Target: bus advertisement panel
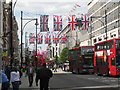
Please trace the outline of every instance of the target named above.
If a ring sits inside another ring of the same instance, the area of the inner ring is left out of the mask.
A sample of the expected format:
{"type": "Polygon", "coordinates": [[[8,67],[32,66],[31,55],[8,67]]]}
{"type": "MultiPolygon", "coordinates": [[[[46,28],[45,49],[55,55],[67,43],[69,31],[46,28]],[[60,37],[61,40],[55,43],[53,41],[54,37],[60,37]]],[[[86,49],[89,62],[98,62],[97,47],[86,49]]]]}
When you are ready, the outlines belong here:
{"type": "Polygon", "coordinates": [[[99,75],[99,74],[106,75],[114,75],[112,76],[120,75],[120,58],[119,60],[120,56],[120,39],[114,39],[116,38],[112,39],[98,43],[95,44],[94,59],[94,69],[96,74],[99,75]]]}
{"type": "Polygon", "coordinates": [[[94,73],[94,46],[79,46],[81,47],[77,47],[69,50],[69,67],[71,72],[74,73],[94,73]]]}

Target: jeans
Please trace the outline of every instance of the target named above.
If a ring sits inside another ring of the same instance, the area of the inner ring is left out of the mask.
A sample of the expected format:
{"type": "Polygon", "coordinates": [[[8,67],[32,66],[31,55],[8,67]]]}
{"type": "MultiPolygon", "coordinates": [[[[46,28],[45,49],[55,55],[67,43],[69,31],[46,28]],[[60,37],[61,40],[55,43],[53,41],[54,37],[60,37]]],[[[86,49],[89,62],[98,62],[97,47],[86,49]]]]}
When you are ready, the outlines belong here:
{"type": "Polygon", "coordinates": [[[8,90],[9,86],[10,86],[9,82],[6,82],[2,83],[2,89],[0,90],[8,90]]]}
{"type": "Polygon", "coordinates": [[[28,77],[29,81],[29,85],[32,86],[33,80],[33,75],[31,73],[28,77]]]}
{"type": "Polygon", "coordinates": [[[40,90],[48,90],[49,78],[43,78],[41,79],[40,80],[40,90]]]}
{"type": "Polygon", "coordinates": [[[19,90],[19,81],[14,81],[16,82],[12,82],[13,90],[19,90]]]}

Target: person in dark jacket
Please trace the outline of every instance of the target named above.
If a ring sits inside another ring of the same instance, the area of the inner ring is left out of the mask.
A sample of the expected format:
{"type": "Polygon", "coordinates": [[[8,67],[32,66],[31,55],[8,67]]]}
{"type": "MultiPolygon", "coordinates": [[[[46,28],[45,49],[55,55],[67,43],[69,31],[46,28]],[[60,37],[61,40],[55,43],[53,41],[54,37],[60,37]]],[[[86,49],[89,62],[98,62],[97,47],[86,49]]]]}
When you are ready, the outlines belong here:
{"type": "Polygon", "coordinates": [[[31,87],[33,83],[33,78],[35,71],[34,66],[33,68],[31,61],[30,64],[27,68],[27,72],[26,73],[28,76],[29,83],[29,87],[31,87]]]}
{"type": "Polygon", "coordinates": [[[40,78],[40,90],[44,90],[42,89],[47,90],[48,90],[49,79],[53,76],[53,75],[52,71],[48,68],[46,68],[46,63],[43,63],[43,64],[42,68],[39,69],[36,74],[36,86],[38,86],[38,81],[40,78]]]}
{"type": "Polygon", "coordinates": [[[5,74],[6,74],[9,81],[10,81],[10,79],[11,67],[9,63],[5,68],[5,74]]]}

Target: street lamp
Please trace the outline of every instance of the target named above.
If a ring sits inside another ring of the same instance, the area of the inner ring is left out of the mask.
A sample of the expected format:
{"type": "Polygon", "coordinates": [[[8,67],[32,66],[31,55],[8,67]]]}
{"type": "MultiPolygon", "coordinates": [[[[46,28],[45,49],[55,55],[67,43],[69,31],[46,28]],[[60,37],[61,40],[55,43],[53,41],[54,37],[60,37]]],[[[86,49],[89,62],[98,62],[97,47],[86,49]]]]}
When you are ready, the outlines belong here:
{"type": "Polygon", "coordinates": [[[14,58],[13,53],[14,52],[13,47],[13,22],[12,17],[14,14],[14,9],[17,2],[17,0],[15,2],[13,8],[12,5],[12,0],[11,0],[10,4],[11,10],[10,8],[11,12],[10,19],[11,23],[10,28],[11,29],[10,36],[10,40],[11,44],[10,47],[11,53],[11,57],[10,66],[12,67],[13,62],[14,58]]]}
{"type": "MultiPolygon", "coordinates": [[[[78,30],[80,30],[81,26],[82,22],[81,24],[81,18],[77,18],[77,22],[78,30]]],[[[76,30],[76,45],[78,45],[77,40],[78,42],[78,32],[76,30]]]]}
{"type": "MultiPolygon", "coordinates": [[[[105,28],[106,37],[105,38],[107,41],[107,10],[105,8],[104,12],[105,10],[105,18],[104,16],[105,20],[105,25],[104,22],[102,20],[98,19],[102,24],[105,28]]],[[[100,17],[104,18],[101,16],[91,16],[91,20],[92,22],[92,18],[102,18],[100,17]]],[[[92,44],[92,23],[91,25],[91,46],[92,44]]]]}
{"type": "MultiPolygon", "coordinates": [[[[22,67],[22,63],[23,59],[22,52],[22,41],[23,31],[26,25],[31,22],[31,21],[36,20],[36,24],[35,22],[36,28],[36,58],[37,56],[37,31],[38,19],[36,18],[23,18],[23,11],[21,11],[21,69],[22,67]],[[22,20],[28,20],[30,21],[26,22],[27,23],[23,26],[22,20]]],[[[37,67],[37,63],[36,61],[36,65],[37,67]]],[[[36,59],[37,61],[37,58],[36,59]]]]}

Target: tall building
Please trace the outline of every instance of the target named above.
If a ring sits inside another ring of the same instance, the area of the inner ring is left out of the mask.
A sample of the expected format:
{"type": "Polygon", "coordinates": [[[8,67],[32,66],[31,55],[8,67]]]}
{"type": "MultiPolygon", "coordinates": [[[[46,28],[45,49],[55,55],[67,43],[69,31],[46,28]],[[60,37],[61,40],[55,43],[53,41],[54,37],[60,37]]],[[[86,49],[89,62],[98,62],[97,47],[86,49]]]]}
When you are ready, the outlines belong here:
{"type": "Polygon", "coordinates": [[[88,11],[90,19],[90,24],[89,31],[90,39],[85,41],[89,42],[88,43],[90,46],[91,44],[94,45],[96,43],[107,40],[114,38],[120,38],[120,0],[89,0],[88,5],[88,11]]]}
{"type": "MultiPolygon", "coordinates": [[[[2,38],[3,34],[3,5],[2,0],[0,0],[0,71],[2,68],[2,46],[3,42],[2,38]]],[[[1,84],[2,76],[0,72],[0,74],[0,90],[1,88],[1,84]]]]}

